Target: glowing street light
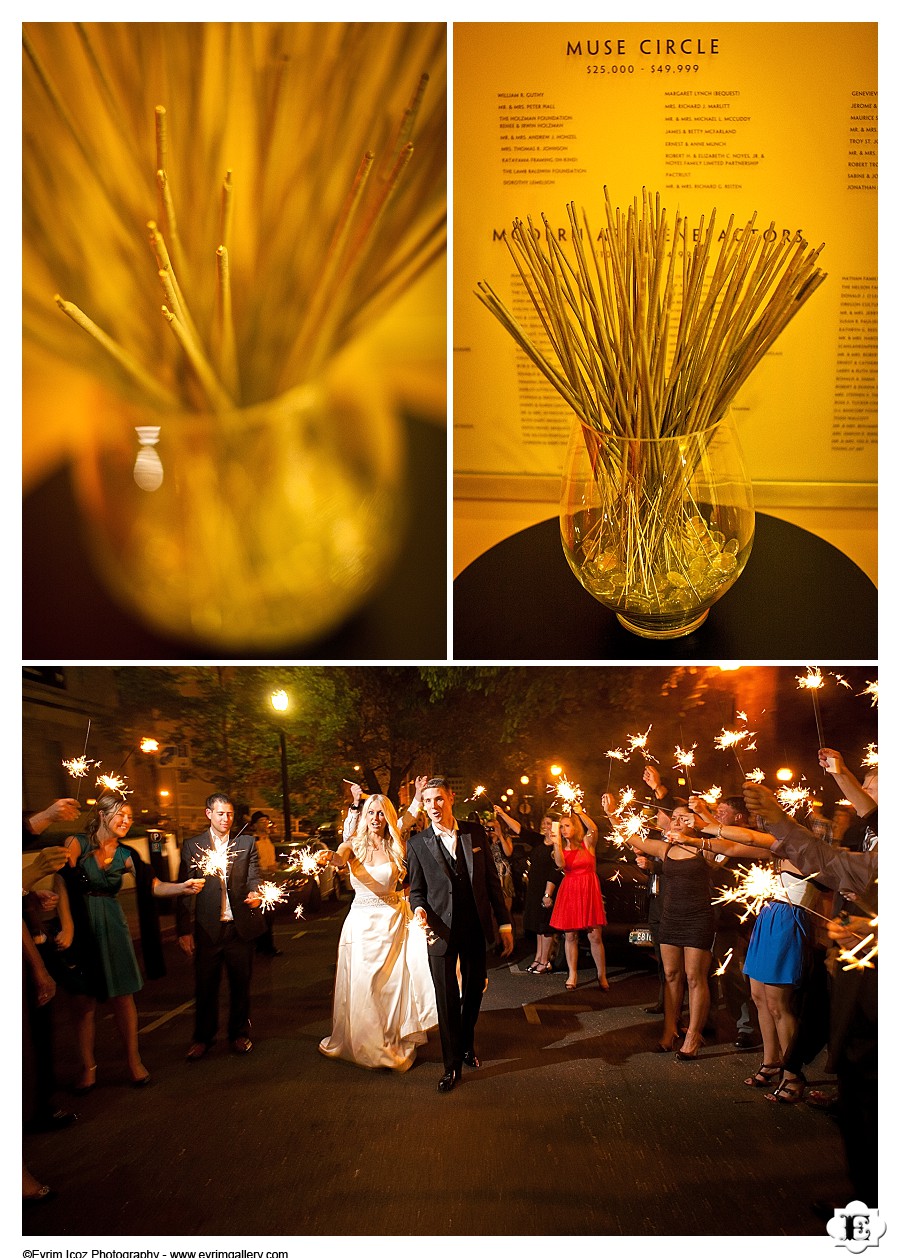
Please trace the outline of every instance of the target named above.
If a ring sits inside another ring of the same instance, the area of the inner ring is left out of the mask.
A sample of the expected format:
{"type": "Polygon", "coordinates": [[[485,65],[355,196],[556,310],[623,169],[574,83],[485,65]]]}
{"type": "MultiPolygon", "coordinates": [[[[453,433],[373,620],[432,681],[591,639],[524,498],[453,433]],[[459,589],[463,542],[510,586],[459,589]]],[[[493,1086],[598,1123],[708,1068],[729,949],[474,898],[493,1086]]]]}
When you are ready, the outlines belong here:
{"type": "Polygon", "coordinates": [[[792,780],[794,776],[793,771],[786,767],[781,767],[776,772],[776,779],[781,782],[788,782],[792,780]]]}
{"type": "MultiPolygon", "coordinates": [[[[282,804],[284,827],[284,843],[290,842],[291,826],[290,801],[288,778],[286,738],[284,730],[279,726],[279,734],[282,790],[282,804]]],[[[281,689],[272,693],[271,698],[272,707],[276,712],[283,713],[287,711],[289,704],[289,698],[285,690],[281,689]]]]}
{"type": "Polygon", "coordinates": [[[552,776],[556,777],[560,776],[563,772],[563,766],[556,764],[552,764],[550,767],[550,772],[552,776]]]}

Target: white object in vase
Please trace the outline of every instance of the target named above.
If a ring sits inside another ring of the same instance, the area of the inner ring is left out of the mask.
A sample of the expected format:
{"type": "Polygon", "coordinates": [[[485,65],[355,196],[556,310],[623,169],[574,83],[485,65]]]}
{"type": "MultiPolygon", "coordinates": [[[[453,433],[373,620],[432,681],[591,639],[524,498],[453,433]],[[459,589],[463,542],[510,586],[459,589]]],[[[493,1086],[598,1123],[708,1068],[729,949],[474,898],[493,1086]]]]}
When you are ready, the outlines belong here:
{"type": "Polygon", "coordinates": [[[160,426],[139,426],[135,428],[140,445],[134,465],[133,476],[138,487],[147,492],[153,492],[161,486],[163,479],[163,467],[158,453],[155,447],[159,438],[160,426]]]}

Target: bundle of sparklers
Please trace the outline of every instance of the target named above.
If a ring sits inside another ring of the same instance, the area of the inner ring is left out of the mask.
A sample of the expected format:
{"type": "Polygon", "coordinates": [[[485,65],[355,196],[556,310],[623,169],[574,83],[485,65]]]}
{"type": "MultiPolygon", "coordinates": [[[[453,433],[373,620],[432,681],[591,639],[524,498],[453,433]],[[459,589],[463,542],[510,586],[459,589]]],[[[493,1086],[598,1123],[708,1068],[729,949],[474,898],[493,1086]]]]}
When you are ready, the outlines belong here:
{"type": "Polygon", "coordinates": [[[314,377],[333,354],[407,289],[443,250],[445,242],[445,29],[440,23],[44,23],[25,26],[25,330],[43,345],[80,366],[89,364],[115,387],[156,408],[225,412],[278,396],[314,377]],[[63,292],[58,306],[90,336],[82,340],[53,325],[44,295],[51,283],[63,292]]]}

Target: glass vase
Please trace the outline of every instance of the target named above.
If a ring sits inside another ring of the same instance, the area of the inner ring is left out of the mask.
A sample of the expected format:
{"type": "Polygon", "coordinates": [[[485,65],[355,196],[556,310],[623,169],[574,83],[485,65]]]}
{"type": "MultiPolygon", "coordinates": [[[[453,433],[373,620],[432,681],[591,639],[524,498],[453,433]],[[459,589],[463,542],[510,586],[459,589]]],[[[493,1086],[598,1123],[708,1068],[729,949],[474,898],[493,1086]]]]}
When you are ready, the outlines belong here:
{"type": "Polygon", "coordinates": [[[560,527],[565,555],[578,580],[593,597],[614,611],[621,624],[635,634],[656,640],[684,636],[702,625],[711,606],[734,584],[748,560],[755,528],[752,492],[733,420],[728,415],[713,426],[684,437],[625,439],[576,424],[570,437],[563,476],[560,512],[560,527]]]}
{"type": "Polygon", "coordinates": [[[96,565],[117,600],[154,630],[222,650],[265,650],[310,642],[337,627],[363,604],[395,553],[402,520],[403,449],[400,422],[369,375],[355,383],[344,380],[296,389],[272,401],[222,414],[170,414],[126,409],[108,397],[94,437],[76,460],[75,483],[96,565]]]}

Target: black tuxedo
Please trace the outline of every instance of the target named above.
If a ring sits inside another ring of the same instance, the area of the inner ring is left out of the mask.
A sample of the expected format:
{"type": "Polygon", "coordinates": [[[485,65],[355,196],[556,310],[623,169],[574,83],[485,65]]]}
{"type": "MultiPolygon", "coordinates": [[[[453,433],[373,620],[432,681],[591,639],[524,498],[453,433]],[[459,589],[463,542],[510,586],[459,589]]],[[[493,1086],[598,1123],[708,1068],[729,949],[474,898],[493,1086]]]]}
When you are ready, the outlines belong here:
{"type": "Polygon", "coordinates": [[[429,963],[434,983],[445,1070],[460,1070],[463,1055],[474,1050],[474,1032],[486,979],[486,948],[495,936],[492,915],[500,926],[511,922],[487,836],[479,823],[459,822],[457,834],[457,856],[454,864],[432,826],[408,839],[407,850],[411,909],[425,908],[434,940],[428,945],[429,963]],[[462,993],[457,985],[457,958],[460,964],[462,993]]]}
{"type": "MultiPolygon", "coordinates": [[[[194,939],[195,985],[196,1004],[194,1042],[210,1045],[214,1040],[218,1026],[219,989],[223,965],[228,975],[229,995],[228,1039],[232,1041],[249,1033],[249,995],[253,951],[252,942],[264,929],[261,911],[244,903],[248,894],[258,889],[260,878],[254,837],[248,833],[229,840],[230,855],[226,884],[233,921],[222,921],[221,879],[207,876],[203,889],[195,897],[179,897],[176,903],[177,932],[180,937],[192,934],[194,939]]],[[[207,831],[186,840],[182,848],[178,881],[200,876],[195,861],[200,853],[213,848],[211,832],[207,831]]]]}

